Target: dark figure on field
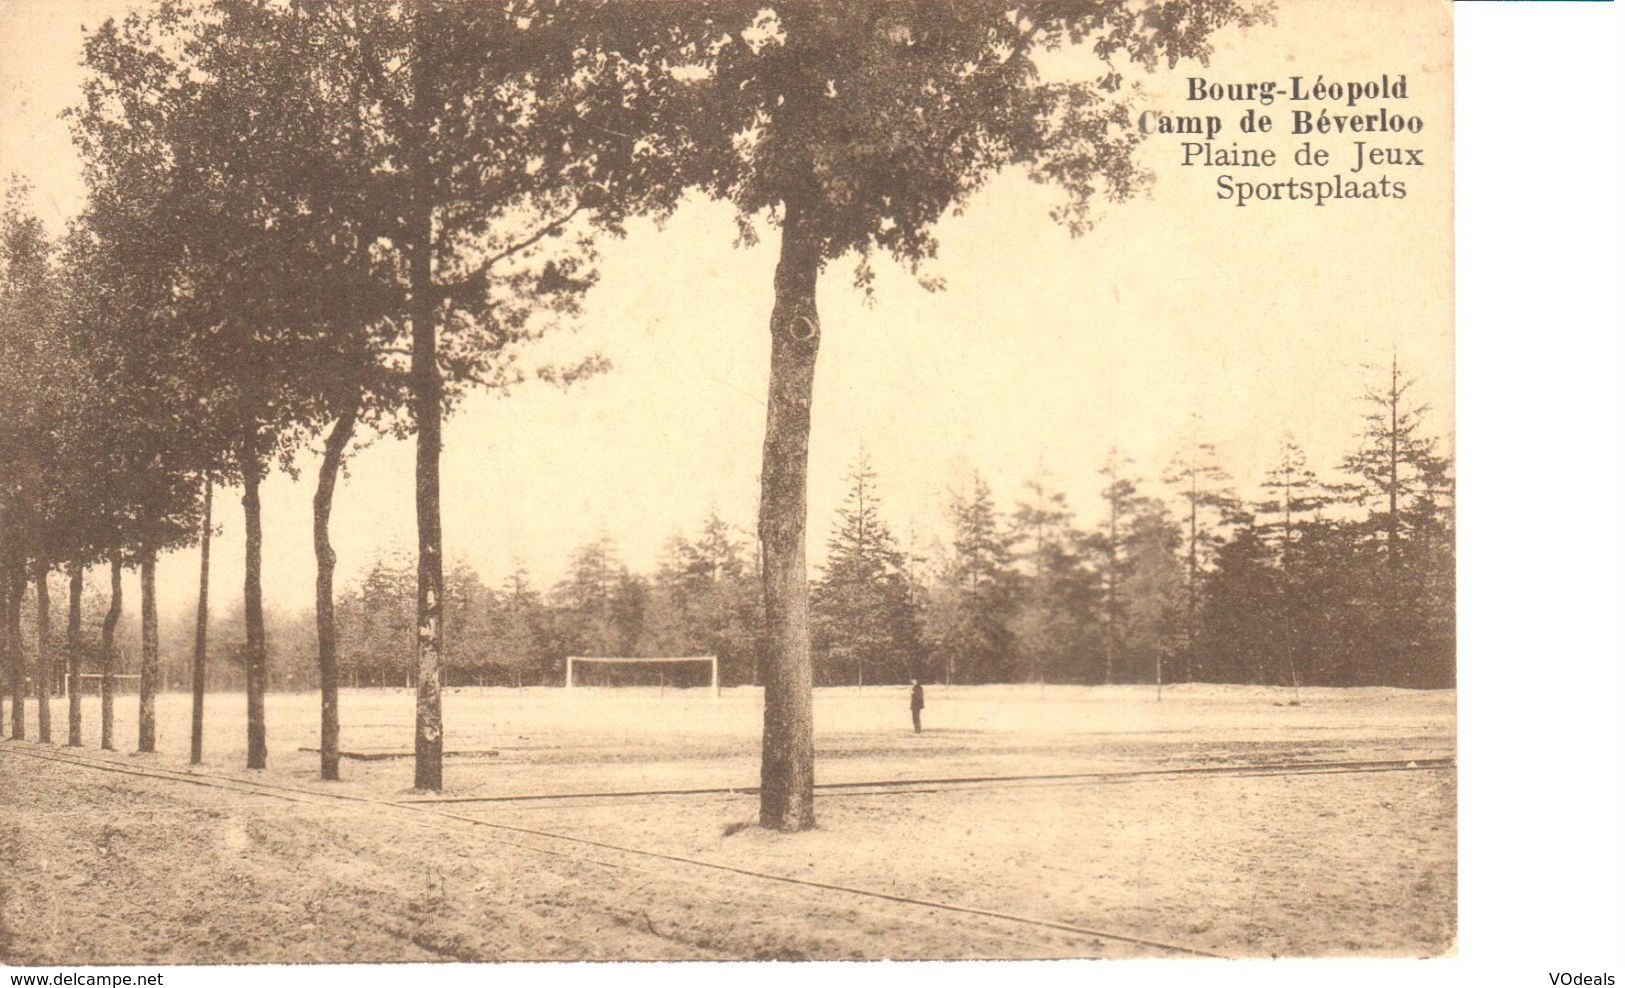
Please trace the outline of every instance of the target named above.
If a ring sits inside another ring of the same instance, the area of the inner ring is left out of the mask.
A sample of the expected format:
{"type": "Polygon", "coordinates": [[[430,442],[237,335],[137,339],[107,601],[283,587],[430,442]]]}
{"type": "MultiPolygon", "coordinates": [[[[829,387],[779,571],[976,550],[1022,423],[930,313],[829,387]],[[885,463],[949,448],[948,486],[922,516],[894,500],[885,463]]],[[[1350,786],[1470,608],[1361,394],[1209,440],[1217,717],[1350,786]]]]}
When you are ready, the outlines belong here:
{"type": "Polygon", "coordinates": [[[910,699],[910,707],[912,716],[914,732],[917,734],[921,732],[921,712],[925,704],[923,688],[918,680],[913,680],[910,699]]]}

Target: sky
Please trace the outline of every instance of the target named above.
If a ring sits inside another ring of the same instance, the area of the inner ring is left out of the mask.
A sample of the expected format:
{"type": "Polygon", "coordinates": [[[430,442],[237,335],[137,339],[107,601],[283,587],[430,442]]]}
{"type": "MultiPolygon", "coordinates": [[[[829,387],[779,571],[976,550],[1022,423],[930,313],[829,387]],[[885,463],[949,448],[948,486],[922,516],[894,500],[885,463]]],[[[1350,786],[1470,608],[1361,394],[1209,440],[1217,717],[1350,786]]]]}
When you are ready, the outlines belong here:
{"type": "MultiPolygon", "coordinates": [[[[1449,442],[1453,388],[1449,3],[1396,0],[1336,4],[1280,2],[1276,24],[1226,35],[1210,66],[1164,71],[1147,80],[1144,105],[1180,113],[1188,75],[1226,81],[1323,75],[1327,80],[1408,74],[1412,96],[1399,109],[1425,118],[1425,132],[1397,143],[1425,147],[1428,166],[1399,175],[1410,189],[1404,201],[1236,205],[1214,198],[1216,170],[1181,166],[1177,137],[1149,137],[1140,159],[1158,178],[1150,195],[1100,208],[1093,231],[1075,239],[1048,218],[1056,194],[1015,174],[999,176],[938,228],[943,292],[928,292],[885,259],[871,302],[852,286],[852,259],[833,262],[819,284],[823,335],[813,409],[808,528],[811,562],[818,565],[860,443],[872,459],[887,521],[922,549],[946,533],[946,491],[979,469],[1006,510],[1040,463],[1070,495],[1082,525],[1099,520],[1100,465],[1115,446],[1153,483],[1191,433],[1191,414],[1247,495],[1291,432],[1315,466],[1329,475],[1358,431],[1364,366],[1397,357],[1416,377],[1432,430],[1449,442]]],[[[543,584],[560,578],[572,547],[607,533],[633,569],[649,571],[673,531],[694,532],[711,509],[748,532],[753,525],[764,419],[775,233],[751,249],[737,249],[731,208],[693,200],[663,226],[633,222],[624,238],[602,243],[601,279],[569,331],[543,338],[522,356],[531,365],[598,350],[614,369],[563,392],[538,382],[469,397],[446,423],[442,477],[445,544],[495,585],[517,564],[543,584]]],[[[60,111],[77,99],[80,29],[128,7],[122,0],[0,0],[0,173],[26,176],[47,226],[59,232],[80,204],[77,157],[60,111]]],[[[341,588],[380,553],[414,546],[411,443],[381,438],[356,454],[337,494],[333,523],[341,588]]],[[[296,477],[277,476],[265,485],[265,585],[268,604],[288,611],[312,606],[314,563],[310,531],[315,456],[296,477]]],[[[242,516],[228,491],[217,500],[213,591],[218,601],[242,578],[242,516]]],[[[197,552],[184,550],[160,561],[160,609],[172,615],[195,600],[197,552]]],[[[1225,135],[1288,156],[1304,138],[1225,135]]],[[[1199,110],[1234,117],[1244,106],[1212,103],[1199,110]]]]}

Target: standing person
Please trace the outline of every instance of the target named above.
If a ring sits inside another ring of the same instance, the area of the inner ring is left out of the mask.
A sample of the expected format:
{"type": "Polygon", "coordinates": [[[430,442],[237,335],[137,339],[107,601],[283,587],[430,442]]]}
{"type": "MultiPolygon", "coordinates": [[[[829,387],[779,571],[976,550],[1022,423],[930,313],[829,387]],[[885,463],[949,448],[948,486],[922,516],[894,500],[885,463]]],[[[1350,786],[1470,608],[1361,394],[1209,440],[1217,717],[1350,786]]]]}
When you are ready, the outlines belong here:
{"type": "Polygon", "coordinates": [[[921,733],[921,712],[924,706],[924,693],[923,688],[917,679],[912,680],[910,706],[915,734],[921,733]]]}

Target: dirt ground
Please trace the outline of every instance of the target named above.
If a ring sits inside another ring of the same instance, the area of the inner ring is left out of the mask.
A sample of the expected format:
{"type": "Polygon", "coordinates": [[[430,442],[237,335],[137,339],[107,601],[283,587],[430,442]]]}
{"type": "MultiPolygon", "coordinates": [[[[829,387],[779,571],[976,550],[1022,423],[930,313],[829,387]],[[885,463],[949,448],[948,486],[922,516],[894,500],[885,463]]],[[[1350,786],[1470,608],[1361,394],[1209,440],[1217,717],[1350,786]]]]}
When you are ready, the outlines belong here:
{"type": "MultiPolygon", "coordinates": [[[[574,798],[400,806],[378,802],[409,797],[410,760],[345,761],[343,783],[316,782],[314,695],[270,697],[271,769],[242,771],[242,698],[211,694],[206,775],[293,787],[293,801],[28,758],[56,752],[28,742],[0,745],[0,958],[12,963],[585,959],[1164,956],[1166,951],[1119,940],[705,868],[695,861],[918,900],[998,912],[1229,956],[1361,954],[1428,956],[1452,950],[1456,925],[1454,769],[1261,776],[1228,774],[919,786],[914,791],[830,790],[819,795],[819,830],[792,836],[760,831],[751,795],[616,796],[617,791],[754,785],[761,695],[732,689],[720,700],[693,693],[486,689],[447,695],[448,749],[483,753],[447,761],[447,796],[575,794],[574,798]],[[515,829],[495,829],[434,815],[436,811],[515,829]]],[[[1285,692],[1245,688],[1173,687],[1159,704],[1147,688],[986,687],[928,694],[924,735],[909,732],[905,690],[818,691],[820,783],[1453,756],[1454,695],[1381,690],[1285,692]]],[[[403,691],[345,693],[345,748],[381,754],[410,746],[411,697],[403,691]]],[[[74,753],[102,765],[184,771],[188,696],[161,698],[159,754],[74,753]]],[[[133,741],[133,698],[120,698],[121,745],[133,741]]],[[[87,736],[99,714],[86,702],[87,736]]]]}

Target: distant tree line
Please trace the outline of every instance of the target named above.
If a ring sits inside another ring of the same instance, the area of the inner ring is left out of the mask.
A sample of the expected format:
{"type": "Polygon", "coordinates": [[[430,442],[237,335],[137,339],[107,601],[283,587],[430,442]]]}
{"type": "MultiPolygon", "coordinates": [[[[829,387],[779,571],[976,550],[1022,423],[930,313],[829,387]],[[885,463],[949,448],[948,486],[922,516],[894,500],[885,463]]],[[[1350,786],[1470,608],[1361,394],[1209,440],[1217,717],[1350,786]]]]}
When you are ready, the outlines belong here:
{"type": "MultiPolygon", "coordinates": [[[[1238,496],[1210,446],[1195,436],[1162,476],[1169,498],[1154,496],[1129,462],[1113,453],[1101,469],[1099,524],[1087,529],[1076,524],[1070,499],[1042,470],[1026,483],[1011,512],[1000,513],[985,482],[976,477],[952,498],[953,539],[926,563],[921,578],[888,564],[911,589],[912,609],[887,626],[894,642],[921,641],[919,650],[872,648],[874,678],[894,681],[910,675],[955,682],[1206,682],[1443,687],[1455,682],[1453,467],[1423,423],[1427,409],[1409,401],[1410,380],[1394,362],[1373,372],[1360,433],[1335,479],[1315,476],[1298,444],[1288,438],[1251,499],[1238,496]]],[[[827,637],[857,624],[843,606],[826,611],[827,637]]],[[[888,551],[882,534],[874,559],[888,551]]]]}
{"type": "MultiPolygon", "coordinates": [[[[1299,445],[1287,438],[1251,500],[1237,497],[1210,444],[1194,439],[1161,476],[1171,497],[1152,496],[1127,460],[1113,453],[1101,469],[1097,525],[1079,526],[1069,496],[1040,468],[1005,512],[979,474],[949,496],[950,539],[925,548],[903,545],[884,518],[879,482],[867,454],[857,456],[811,592],[815,682],[819,685],[1018,682],[1125,683],[1227,682],[1284,685],[1446,687],[1454,682],[1454,543],[1451,463],[1422,428],[1425,409],[1407,403],[1410,380],[1392,364],[1366,394],[1364,427],[1335,480],[1316,477],[1299,445]]],[[[712,512],[693,537],[673,534],[652,574],[634,574],[619,560],[613,539],[603,534],[575,549],[558,584],[540,588],[520,562],[493,588],[465,561],[447,567],[446,685],[559,685],[567,656],[717,656],[724,686],[759,684],[764,627],[759,564],[753,539],[712,512]]],[[[339,682],[356,687],[412,686],[416,567],[405,552],[380,555],[336,599],[339,682]]],[[[276,689],[314,689],[319,669],[309,611],[267,611],[268,681],[276,689]]],[[[588,668],[578,673],[587,684],[700,686],[704,669],[672,667],[588,668]]],[[[191,686],[188,628],[170,626],[160,642],[162,687],[191,686]]],[[[57,592],[47,629],[54,684],[64,681],[69,651],[65,597],[57,592]]],[[[240,689],[246,679],[243,647],[229,646],[208,672],[211,689],[240,689]]],[[[218,640],[240,642],[244,620],[240,605],[215,618],[218,640]]],[[[19,607],[19,641],[35,641],[36,607],[19,607]]],[[[134,656],[142,646],[134,630],[124,629],[114,648],[134,656]]],[[[97,588],[84,593],[87,612],[105,610],[105,594],[97,588]]]]}
{"type": "MultiPolygon", "coordinates": [[[[1426,408],[1409,402],[1410,380],[1395,363],[1373,371],[1361,431],[1334,479],[1317,477],[1297,443],[1287,438],[1251,498],[1239,497],[1210,445],[1194,437],[1161,475],[1166,496],[1153,495],[1131,462],[1113,452],[1101,469],[1097,525],[1079,525],[1069,495],[1041,468],[1005,512],[979,474],[949,496],[948,537],[925,548],[903,544],[885,518],[880,483],[869,457],[859,453],[809,593],[816,684],[1055,682],[1081,683],[1224,682],[1281,685],[1447,687],[1454,682],[1454,569],[1453,476],[1449,459],[1425,430],[1426,408]]],[[[718,656],[723,685],[759,684],[764,630],[759,564],[754,541],[713,513],[693,538],[674,534],[652,574],[634,574],[618,559],[612,538],[600,535],[572,553],[562,581],[543,592],[521,565],[494,589],[463,563],[447,569],[447,592],[457,617],[447,628],[447,680],[451,684],[561,684],[565,656],[718,656]]],[[[380,559],[338,598],[341,667],[352,684],[405,684],[410,678],[413,573],[405,557],[380,559]]],[[[703,671],[672,668],[591,669],[588,682],[701,685],[703,671]]]]}
{"type": "Polygon", "coordinates": [[[1161,476],[1170,497],[1157,497],[1115,450],[1102,465],[1096,526],[1079,526],[1069,497],[1043,469],[1027,481],[1009,512],[1000,510],[987,483],[977,474],[950,498],[951,541],[923,554],[901,545],[884,520],[873,468],[861,454],[849,475],[849,492],[828,543],[827,563],[812,589],[815,677],[823,685],[905,681],[1131,683],[1203,681],[1287,685],[1446,687],[1455,682],[1453,466],[1423,422],[1428,410],[1408,397],[1413,383],[1394,361],[1371,372],[1360,430],[1336,478],[1319,478],[1289,437],[1250,500],[1237,495],[1213,448],[1195,435],[1161,476]]]}
{"type": "MultiPolygon", "coordinates": [[[[1299,445],[1287,438],[1250,500],[1237,495],[1213,448],[1196,434],[1162,474],[1162,498],[1115,451],[1102,466],[1095,526],[1079,526],[1068,494],[1040,468],[1004,512],[979,474],[949,496],[949,539],[924,548],[902,544],[885,519],[879,481],[867,454],[858,454],[810,596],[816,684],[1051,682],[1085,683],[1220,682],[1284,685],[1445,687],[1454,680],[1454,553],[1451,467],[1408,394],[1412,381],[1394,364],[1373,371],[1361,429],[1336,478],[1318,478],[1299,445]]],[[[613,539],[603,534],[575,549],[558,584],[542,589],[520,563],[494,588],[464,562],[447,567],[446,681],[448,685],[560,685],[566,656],[717,656],[723,685],[758,684],[764,628],[759,564],[753,539],[712,512],[693,536],[673,534],[652,574],[634,574],[618,559],[613,539]]],[[[380,555],[337,599],[340,679],[347,686],[411,686],[416,573],[409,554],[380,555]]],[[[317,666],[308,614],[270,613],[269,681],[278,688],[312,689],[317,666]]],[[[587,684],[698,686],[706,682],[701,668],[587,667],[579,673],[587,684]]],[[[184,629],[173,630],[164,682],[187,685],[184,629]]],[[[241,684],[243,661],[237,649],[210,673],[215,688],[241,684]]],[[[241,609],[217,620],[227,640],[237,640],[241,609]]]]}

